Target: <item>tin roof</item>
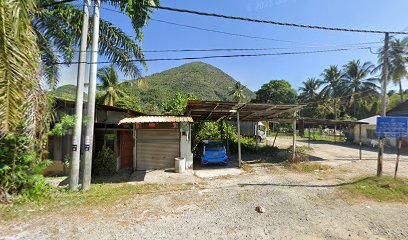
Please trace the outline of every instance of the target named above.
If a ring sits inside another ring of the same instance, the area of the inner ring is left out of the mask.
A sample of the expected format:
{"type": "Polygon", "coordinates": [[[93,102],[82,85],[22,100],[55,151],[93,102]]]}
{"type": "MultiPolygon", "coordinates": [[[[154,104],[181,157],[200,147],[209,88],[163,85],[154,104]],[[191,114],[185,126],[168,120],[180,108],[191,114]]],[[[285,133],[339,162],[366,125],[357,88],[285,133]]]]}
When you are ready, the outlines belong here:
{"type": "Polygon", "coordinates": [[[281,104],[259,103],[247,103],[225,102],[215,101],[193,100],[189,100],[187,106],[189,114],[194,120],[199,121],[211,120],[216,121],[225,119],[236,118],[237,112],[239,112],[240,117],[241,121],[267,121],[276,118],[280,116],[284,113],[292,113],[296,111],[301,109],[304,105],[291,104],[281,104]]]}
{"type": "Polygon", "coordinates": [[[190,117],[186,116],[138,116],[140,117],[136,117],[126,118],[122,119],[119,123],[120,126],[120,124],[133,123],[141,123],[160,122],[172,122],[170,123],[176,122],[180,123],[181,122],[187,122],[192,123],[193,121],[194,120],[190,117]]]}

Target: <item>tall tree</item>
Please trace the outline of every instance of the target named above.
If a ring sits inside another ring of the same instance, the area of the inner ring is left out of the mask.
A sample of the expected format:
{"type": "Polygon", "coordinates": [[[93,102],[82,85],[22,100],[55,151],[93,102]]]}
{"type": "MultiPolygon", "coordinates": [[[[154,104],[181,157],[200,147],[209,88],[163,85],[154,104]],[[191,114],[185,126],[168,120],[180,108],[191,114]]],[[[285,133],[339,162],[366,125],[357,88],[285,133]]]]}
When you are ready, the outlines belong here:
{"type": "Polygon", "coordinates": [[[390,63],[390,68],[391,80],[392,80],[394,84],[399,86],[400,102],[404,102],[404,96],[402,84],[402,80],[406,77],[407,73],[406,63],[408,59],[407,56],[408,46],[407,42],[403,41],[400,41],[399,39],[395,39],[390,42],[390,49],[389,53],[390,63]]]}
{"type": "Polygon", "coordinates": [[[298,88],[300,89],[299,90],[303,96],[307,99],[314,99],[318,94],[318,90],[320,87],[322,83],[319,79],[313,78],[308,78],[306,81],[302,82],[302,86],[298,88]]]}
{"type": "Polygon", "coordinates": [[[333,102],[334,118],[337,119],[338,106],[340,98],[345,91],[345,89],[343,83],[343,75],[342,71],[338,69],[337,65],[332,65],[328,68],[323,71],[322,75],[323,79],[323,84],[326,84],[321,91],[320,94],[324,99],[332,100],[333,102]]]}
{"type": "MultiPolygon", "coordinates": [[[[15,131],[18,126],[25,124],[22,120],[34,117],[26,115],[35,112],[35,95],[39,87],[39,68],[38,53],[34,28],[30,25],[31,15],[35,7],[33,1],[29,0],[23,0],[19,1],[11,0],[2,0],[0,3],[0,135],[15,131]]],[[[28,122],[34,129],[33,122],[28,122]]]]}
{"type": "Polygon", "coordinates": [[[113,63],[109,66],[98,69],[97,76],[100,82],[101,83],[97,85],[98,91],[96,95],[97,101],[101,104],[112,106],[116,105],[120,98],[127,96],[123,89],[121,89],[119,80],[118,75],[115,69],[113,63]]]}
{"type": "Polygon", "coordinates": [[[360,60],[350,60],[344,67],[344,77],[343,79],[345,86],[346,91],[349,96],[348,99],[348,106],[353,108],[353,115],[355,118],[358,103],[360,103],[364,100],[368,101],[378,96],[378,86],[375,84],[376,78],[370,78],[370,75],[375,66],[372,63],[368,62],[361,64],[360,60]]]}
{"type": "Polygon", "coordinates": [[[266,103],[281,104],[292,104],[296,102],[297,100],[297,92],[291,87],[290,83],[284,80],[271,80],[270,82],[263,85],[262,86],[256,93],[256,102],[266,103]]]}
{"type": "Polygon", "coordinates": [[[234,86],[230,88],[229,95],[233,97],[234,101],[240,103],[241,101],[242,100],[246,98],[245,93],[244,95],[245,86],[240,83],[241,82],[236,82],[234,86]]]}
{"type": "MultiPolygon", "coordinates": [[[[83,13],[79,7],[75,5],[63,2],[59,3],[49,0],[36,0],[37,8],[33,13],[32,24],[37,39],[37,43],[41,52],[42,68],[43,72],[51,87],[54,87],[58,80],[60,65],[55,63],[61,61],[69,65],[72,61],[76,50],[80,42],[83,13]]],[[[151,7],[158,4],[159,0],[102,0],[101,2],[112,6],[129,16],[136,34],[134,37],[127,34],[118,27],[105,19],[100,18],[100,27],[99,54],[103,55],[108,61],[113,61],[116,67],[125,73],[134,77],[138,77],[140,72],[136,61],[127,61],[130,60],[140,60],[145,67],[144,56],[138,43],[143,37],[141,27],[145,25],[151,11],[151,7]]],[[[89,28],[88,46],[91,38],[93,26],[91,21],[89,28]]]]}

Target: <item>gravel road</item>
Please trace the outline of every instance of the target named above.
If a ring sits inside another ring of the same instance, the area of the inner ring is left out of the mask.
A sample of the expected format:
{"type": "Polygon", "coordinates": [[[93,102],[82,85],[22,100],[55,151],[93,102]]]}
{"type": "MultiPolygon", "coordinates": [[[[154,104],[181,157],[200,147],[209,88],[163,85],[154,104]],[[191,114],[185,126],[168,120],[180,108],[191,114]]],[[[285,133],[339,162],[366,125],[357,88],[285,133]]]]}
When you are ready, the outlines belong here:
{"type": "MultiPolygon", "coordinates": [[[[373,174],[375,170],[375,160],[338,159],[337,154],[343,152],[343,156],[349,154],[351,150],[342,146],[326,145],[320,146],[314,145],[315,153],[321,157],[329,153],[334,153],[332,159],[320,160],[338,169],[328,173],[322,172],[310,174],[293,173],[282,168],[263,164],[253,164],[253,171],[236,176],[216,179],[199,179],[207,183],[203,189],[137,195],[129,199],[105,206],[97,205],[89,208],[62,214],[57,212],[29,218],[0,222],[0,239],[172,239],[323,239],[408,239],[408,204],[384,203],[359,199],[345,199],[336,189],[336,185],[358,175],[373,174]],[[265,208],[265,213],[259,213],[254,210],[258,206],[265,208]]],[[[407,176],[408,163],[404,160],[401,165],[401,174],[407,176]]],[[[391,159],[386,169],[391,168],[391,159]]]]}

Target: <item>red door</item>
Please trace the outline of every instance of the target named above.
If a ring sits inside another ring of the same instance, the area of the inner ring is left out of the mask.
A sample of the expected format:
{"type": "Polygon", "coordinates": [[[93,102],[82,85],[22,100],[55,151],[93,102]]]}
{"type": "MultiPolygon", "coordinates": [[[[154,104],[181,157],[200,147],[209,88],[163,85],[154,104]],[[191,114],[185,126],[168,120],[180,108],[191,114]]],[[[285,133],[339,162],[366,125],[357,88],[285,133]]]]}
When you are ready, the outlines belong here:
{"type": "Polygon", "coordinates": [[[129,169],[133,168],[133,149],[134,143],[132,133],[131,131],[121,131],[120,134],[120,143],[121,165],[121,169],[129,169]]]}

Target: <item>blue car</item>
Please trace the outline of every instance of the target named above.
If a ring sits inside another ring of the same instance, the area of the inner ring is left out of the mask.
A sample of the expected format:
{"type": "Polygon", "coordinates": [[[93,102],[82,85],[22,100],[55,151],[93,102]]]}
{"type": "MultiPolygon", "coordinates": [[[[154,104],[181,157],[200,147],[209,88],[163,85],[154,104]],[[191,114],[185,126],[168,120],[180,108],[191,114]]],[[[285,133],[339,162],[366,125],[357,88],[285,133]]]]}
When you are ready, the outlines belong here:
{"type": "Polygon", "coordinates": [[[225,147],[223,143],[218,141],[204,141],[201,157],[201,165],[204,166],[210,164],[216,163],[220,163],[224,165],[225,167],[228,163],[229,158],[226,152],[226,151],[225,147]]]}

